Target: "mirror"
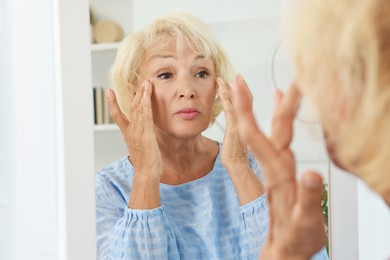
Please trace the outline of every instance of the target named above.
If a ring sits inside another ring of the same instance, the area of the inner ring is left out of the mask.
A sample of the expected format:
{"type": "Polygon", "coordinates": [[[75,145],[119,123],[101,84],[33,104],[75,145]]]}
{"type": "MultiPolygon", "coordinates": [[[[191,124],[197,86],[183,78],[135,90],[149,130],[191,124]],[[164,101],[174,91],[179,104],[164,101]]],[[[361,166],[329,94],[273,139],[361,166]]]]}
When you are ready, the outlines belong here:
{"type": "MultiPolygon", "coordinates": [[[[166,1],[164,5],[158,4],[159,8],[151,8],[157,5],[156,1],[135,0],[131,1],[119,0],[112,1],[92,0],[91,7],[94,12],[95,19],[111,19],[121,25],[126,34],[141,28],[156,18],[171,11],[185,11],[195,14],[207,22],[214,31],[221,44],[226,51],[237,71],[241,73],[249,85],[254,97],[254,108],[259,123],[266,133],[269,133],[270,123],[273,107],[273,90],[275,86],[282,89],[286,88],[293,78],[293,71],[283,48],[279,19],[281,1],[264,2],[258,1],[247,1],[240,3],[221,1],[166,1]]],[[[309,106],[305,106],[296,123],[296,136],[292,146],[298,162],[298,172],[308,168],[317,170],[322,173],[326,184],[328,182],[329,160],[324,148],[320,126],[312,117],[309,106]]],[[[96,171],[127,154],[127,149],[122,140],[120,131],[109,125],[95,126],[95,165],[96,171]]],[[[116,45],[112,44],[105,49],[95,46],[92,55],[93,84],[102,88],[110,87],[106,76],[115,54],[116,45]]],[[[205,134],[212,139],[222,141],[226,122],[225,117],[222,113],[214,126],[207,130],[205,134]]],[[[327,196],[324,196],[323,210],[327,212],[327,196]]]]}
{"type": "MultiPolygon", "coordinates": [[[[218,0],[212,2],[168,1],[156,8],[150,8],[156,5],[156,1],[145,1],[135,0],[131,1],[117,0],[113,1],[91,0],[91,6],[96,20],[109,18],[121,25],[126,34],[141,28],[156,18],[171,11],[185,11],[195,14],[208,23],[215,33],[236,68],[244,77],[248,83],[254,96],[254,108],[259,123],[265,132],[269,132],[270,123],[273,106],[273,89],[276,85],[284,90],[293,78],[293,71],[284,52],[281,38],[279,19],[279,12],[281,1],[265,3],[258,1],[246,1],[242,9],[242,4],[218,0]]],[[[308,116],[308,107],[300,116],[302,122],[296,122],[296,137],[293,144],[293,149],[297,157],[299,172],[307,168],[316,169],[323,174],[326,183],[328,179],[329,165],[328,158],[322,144],[322,136],[320,130],[320,126],[308,116]],[[308,125],[306,121],[315,122],[308,125]]],[[[112,126],[95,126],[95,164],[96,171],[114,161],[114,155],[117,159],[127,154],[127,150],[122,140],[120,132],[112,126]],[[106,149],[109,144],[111,149],[106,149]]],[[[114,57],[116,49],[115,44],[113,48],[103,49],[96,47],[92,54],[93,81],[95,86],[108,87],[109,85],[106,75],[114,57]]],[[[205,132],[206,136],[221,142],[224,134],[225,117],[222,113],[217,119],[216,124],[205,132]]],[[[324,210],[328,204],[324,203],[324,210]]]]}

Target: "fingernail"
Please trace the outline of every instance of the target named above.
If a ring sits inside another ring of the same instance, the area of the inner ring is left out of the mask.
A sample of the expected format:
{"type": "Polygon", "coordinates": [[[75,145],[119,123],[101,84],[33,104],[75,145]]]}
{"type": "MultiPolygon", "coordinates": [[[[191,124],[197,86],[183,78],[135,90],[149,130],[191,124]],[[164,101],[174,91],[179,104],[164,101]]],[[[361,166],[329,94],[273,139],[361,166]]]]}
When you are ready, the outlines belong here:
{"type": "Polygon", "coordinates": [[[276,86],[274,89],[273,87],[273,93],[274,101],[279,101],[282,93],[276,86]]]}
{"type": "Polygon", "coordinates": [[[306,177],[302,179],[303,184],[308,188],[314,189],[318,189],[322,188],[322,182],[320,178],[317,178],[313,176],[304,176],[306,177]]]}

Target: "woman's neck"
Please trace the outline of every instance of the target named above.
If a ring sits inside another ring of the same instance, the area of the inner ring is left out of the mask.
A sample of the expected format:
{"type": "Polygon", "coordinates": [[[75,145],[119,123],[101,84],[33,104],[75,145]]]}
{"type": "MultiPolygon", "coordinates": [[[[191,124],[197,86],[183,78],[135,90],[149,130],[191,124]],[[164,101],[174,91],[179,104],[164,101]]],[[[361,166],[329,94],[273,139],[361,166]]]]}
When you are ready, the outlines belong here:
{"type": "Polygon", "coordinates": [[[172,162],[179,167],[182,163],[184,166],[193,161],[206,150],[206,145],[205,138],[201,136],[194,138],[189,138],[184,140],[178,139],[159,138],[157,139],[159,146],[161,155],[164,162],[169,161],[167,162],[172,162]]]}
{"type": "Polygon", "coordinates": [[[157,138],[163,163],[163,174],[161,177],[161,182],[169,184],[182,184],[202,177],[212,170],[218,151],[218,147],[217,143],[200,135],[194,138],[178,139],[162,137],[157,138]]]}

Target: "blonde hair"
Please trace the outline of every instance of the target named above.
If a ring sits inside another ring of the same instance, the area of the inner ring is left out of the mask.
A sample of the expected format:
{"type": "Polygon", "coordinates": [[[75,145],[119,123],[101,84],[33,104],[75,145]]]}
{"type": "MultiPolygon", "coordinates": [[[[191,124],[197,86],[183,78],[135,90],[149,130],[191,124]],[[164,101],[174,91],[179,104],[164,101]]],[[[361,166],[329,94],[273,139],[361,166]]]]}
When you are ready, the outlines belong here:
{"type": "Polygon", "coordinates": [[[390,191],[390,33],[390,1],[376,0],[299,0],[294,3],[294,10],[286,17],[288,22],[285,26],[287,36],[295,63],[298,83],[302,91],[309,99],[321,118],[324,128],[337,145],[337,156],[343,166],[350,170],[367,182],[373,189],[382,194],[390,191]]]}
{"type": "MultiPolygon", "coordinates": [[[[211,58],[214,63],[217,76],[222,78],[226,82],[231,82],[235,76],[235,72],[227,56],[215,37],[213,33],[206,23],[194,16],[186,13],[172,13],[159,18],[143,29],[127,37],[122,43],[118,51],[113,65],[111,69],[111,75],[113,87],[117,95],[118,103],[123,113],[129,118],[130,105],[131,101],[129,90],[129,84],[136,86],[141,83],[141,77],[139,71],[146,50],[157,47],[164,42],[168,42],[173,39],[175,41],[178,54],[184,51],[188,48],[201,52],[206,58],[211,58]]],[[[219,98],[214,102],[210,124],[213,123],[222,110],[221,102],[219,98]]]]}

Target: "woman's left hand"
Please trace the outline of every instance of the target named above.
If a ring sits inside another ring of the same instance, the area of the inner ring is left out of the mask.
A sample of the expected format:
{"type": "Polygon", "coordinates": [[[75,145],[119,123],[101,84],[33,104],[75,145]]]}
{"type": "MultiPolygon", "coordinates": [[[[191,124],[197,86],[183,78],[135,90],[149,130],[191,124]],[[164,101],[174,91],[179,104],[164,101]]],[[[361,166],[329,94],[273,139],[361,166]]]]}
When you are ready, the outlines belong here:
{"type": "Polygon", "coordinates": [[[227,121],[226,125],[221,154],[222,163],[226,169],[236,169],[242,167],[246,168],[248,164],[247,151],[246,145],[244,145],[241,141],[239,137],[237,123],[237,119],[236,114],[233,107],[231,99],[232,95],[231,87],[227,84],[220,78],[217,78],[218,88],[218,93],[220,97],[225,115],[226,121],[227,121]]]}
{"type": "MultiPolygon", "coordinates": [[[[237,122],[237,117],[232,102],[232,94],[231,87],[220,78],[217,79],[218,87],[218,91],[222,104],[227,122],[226,125],[221,154],[222,165],[226,168],[232,180],[239,198],[240,204],[243,205],[254,200],[264,193],[264,189],[262,184],[258,177],[254,173],[250,166],[248,161],[247,148],[240,139],[237,122]]],[[[236,85],[237,79],[232,83],[236,85]]]]}

